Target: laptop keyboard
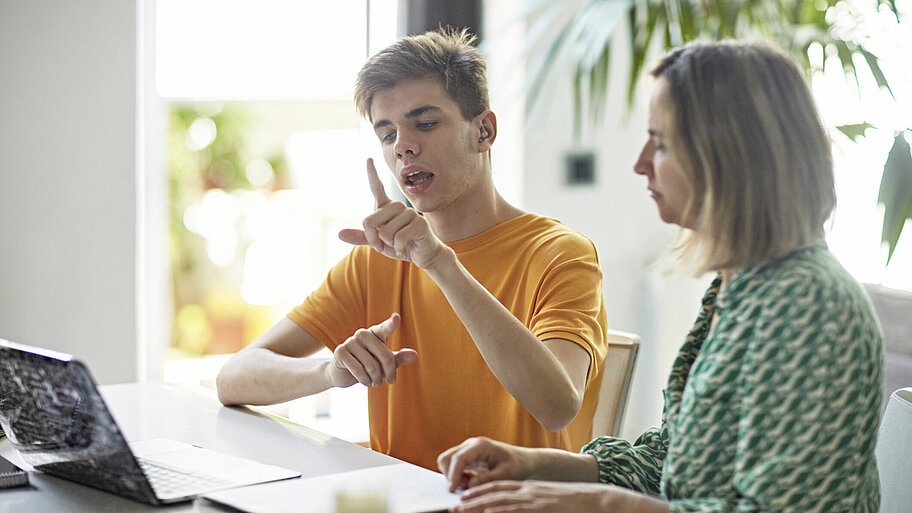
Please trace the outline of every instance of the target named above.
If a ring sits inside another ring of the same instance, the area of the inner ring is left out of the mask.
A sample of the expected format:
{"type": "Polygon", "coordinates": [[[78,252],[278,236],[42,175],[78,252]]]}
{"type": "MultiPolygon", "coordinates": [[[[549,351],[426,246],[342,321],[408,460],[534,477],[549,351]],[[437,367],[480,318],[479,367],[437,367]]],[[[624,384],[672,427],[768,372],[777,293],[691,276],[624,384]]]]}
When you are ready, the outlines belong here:
{"type": "Polygon", "coordinates": [[[139,457],[137,460],[156,493],[160,497],[187,496],[196,495],[201,492],[230,486],[232,482],[228,480],[202,474],[185,472],[162,466],[139,457]]]}

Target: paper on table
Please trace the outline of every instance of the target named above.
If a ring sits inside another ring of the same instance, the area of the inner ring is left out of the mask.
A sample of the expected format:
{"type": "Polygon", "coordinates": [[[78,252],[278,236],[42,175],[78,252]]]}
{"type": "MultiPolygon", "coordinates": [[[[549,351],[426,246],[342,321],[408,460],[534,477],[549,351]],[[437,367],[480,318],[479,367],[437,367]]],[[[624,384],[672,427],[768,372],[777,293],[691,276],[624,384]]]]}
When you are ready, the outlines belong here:
{"type": "Polygon", "coordinates": [[[251,513],[297,513],[304,511],[311,513],[335,513],[336,493],[355,490],[374,490],[385,491],[389,513],[414,513],[446,510],[459,503],[459,496],[448,492],[448,485],[444,476],[420,467],[406,463],[395,464],[309,478],[297,479],[220,491],[204,495],[203,499],[251,513]]]}

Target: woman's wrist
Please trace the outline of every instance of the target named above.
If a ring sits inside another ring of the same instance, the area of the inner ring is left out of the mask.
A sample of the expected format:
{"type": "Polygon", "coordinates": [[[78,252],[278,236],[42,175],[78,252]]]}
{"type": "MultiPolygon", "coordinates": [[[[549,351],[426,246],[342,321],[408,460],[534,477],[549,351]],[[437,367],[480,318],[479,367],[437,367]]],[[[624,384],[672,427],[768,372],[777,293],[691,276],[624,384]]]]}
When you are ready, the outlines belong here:
{"type": "Polygon", "coordinates": [[[586,482],[599,482],[598,464],[594,456],[587,454],[580,454],[558,449],[541,449],[535,450],[523,449],[529,451],[530,456],[527,460],[529,465],[527,479],[535,479],[553,481],[586,482]]]}
{"type": "Polygon", "coordinates": [[[600,506],[600,511],[608,511],[620,513],[630,512],[643,513],[668,513],[669,507],[669,503],[662,498],[648,495],[614,485],[608,485],[609,488],[602,498],[600,506]]]}

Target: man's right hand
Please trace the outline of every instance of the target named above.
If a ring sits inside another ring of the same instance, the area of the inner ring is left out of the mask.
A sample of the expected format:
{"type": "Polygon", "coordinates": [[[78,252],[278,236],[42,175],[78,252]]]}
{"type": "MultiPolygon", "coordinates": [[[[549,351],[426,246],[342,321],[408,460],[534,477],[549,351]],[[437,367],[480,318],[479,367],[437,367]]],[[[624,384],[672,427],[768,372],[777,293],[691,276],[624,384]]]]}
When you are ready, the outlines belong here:
{"type": "Polygon", "coordinates": [[[425,271],[436,266],[440,260],[445,260],[447,254],[452,254],[451,250],[437,238],[425,217],[412,208],[406,207],[402,202],[394,201],[387,195],[372,160],[367,160],[367,175],[370,188],[375,200],[375,210],[362,221],[362,229],[344,229],[339,232],[339,237],[342,241],[355,245],[366,245],[389,258],[411,262],[425,271]]]}
{"type": "Polygon", "coordinates": [[[414,362],[419,358],[415,350],[407,348],[397,351],[390,350],[386,344],[387,339],[398,328],[401,319],[399,313],[393,313],[389,318],[381,323],[365,329],[360,329],[336,348],[328,368],[329,379],[333,387],[347,387],[359,382],[366,386],[379,386],[386,382],[393,385],[396,380],[396,369],[400,366],[414,362]]]}

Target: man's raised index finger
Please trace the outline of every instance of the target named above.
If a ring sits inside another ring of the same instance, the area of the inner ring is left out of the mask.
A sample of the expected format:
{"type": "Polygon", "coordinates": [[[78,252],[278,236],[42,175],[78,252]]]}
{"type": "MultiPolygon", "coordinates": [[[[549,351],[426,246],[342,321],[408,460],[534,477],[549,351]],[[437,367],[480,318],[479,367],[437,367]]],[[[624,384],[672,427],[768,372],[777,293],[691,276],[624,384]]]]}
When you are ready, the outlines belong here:
{"type": "Polygon", "coordinates": [[[367,159],[367,171],[369,184],[373,195],[375,199],[375,208],[378,208],[390,202],[391,201],[385,192],[385,188],[380,180],[372,159],[367,159]]]}

